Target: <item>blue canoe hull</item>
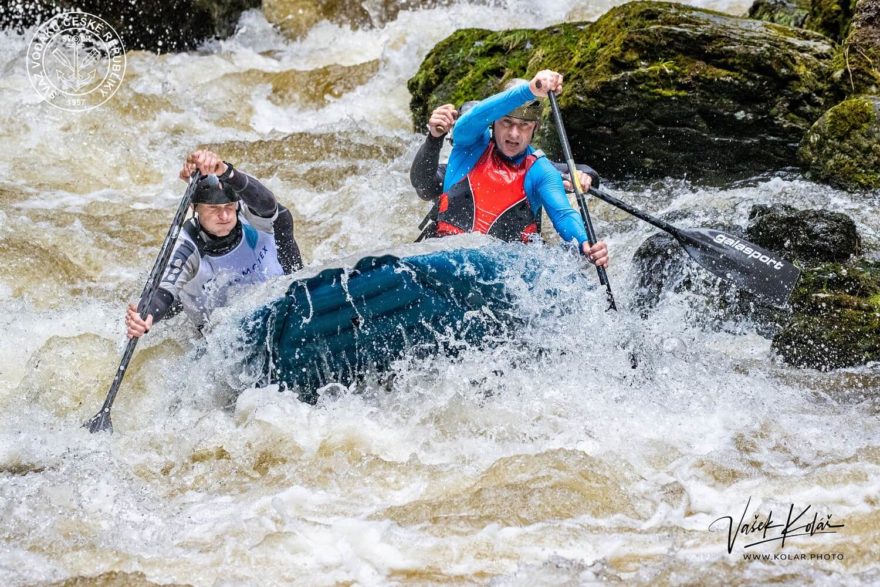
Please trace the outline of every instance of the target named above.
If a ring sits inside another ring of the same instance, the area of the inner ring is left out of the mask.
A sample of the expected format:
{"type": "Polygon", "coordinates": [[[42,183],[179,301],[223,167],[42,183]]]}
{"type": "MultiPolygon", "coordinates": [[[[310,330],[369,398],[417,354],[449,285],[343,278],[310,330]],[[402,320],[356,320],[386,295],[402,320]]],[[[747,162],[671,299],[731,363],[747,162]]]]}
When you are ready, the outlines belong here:
{"type": "MultiPolygon", "coordinates": [[[[329,383],[350,384],[365,374],[386,371],[393,361],[404,356],[425,356],[435,353],[453,354],[463,344],[481,344],[488,338],[516,325],[518,320],[514,301],[506,285],[511,263],[522,257],[522,245],[482,249],[459,249],[403,258],[388,256],[362,258],[352,269],[328,269],[313,277],[292,282],[284,297],[260,309],[247,322],[244,333],[245,347],[274,381],[297,392],[304,401],[315,402],[317,389],[329,383]]],[[[521,276],[527,280],[538,271],[533,267],[521,276]]]]}

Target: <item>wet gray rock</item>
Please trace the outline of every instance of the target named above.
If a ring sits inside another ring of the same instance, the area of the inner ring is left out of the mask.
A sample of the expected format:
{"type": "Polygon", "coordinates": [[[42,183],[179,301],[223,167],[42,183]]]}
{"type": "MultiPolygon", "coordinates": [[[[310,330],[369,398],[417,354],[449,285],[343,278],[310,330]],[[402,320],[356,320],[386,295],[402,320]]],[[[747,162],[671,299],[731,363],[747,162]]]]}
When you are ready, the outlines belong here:
{"type": "Polygon", "coordinates": [[[119,33],[127,50],[141,49],[159,53],[183,51],[195,48],[207,39],[227,37],[232,33],[243,10],[260,7],[262,0],[21,0],[20,3],[7,3],[0,7],[0,29],[11,29],[20,31],[49,19],[56,14],[76,10],[92,14],[104,20],[119,33]]]}
{"type": "Polygon", "coordinates": [[[826,210],[800,210],[788,205],[777,204],[772,206],[760,205],[754,206],[750,212],[746,238],[758,245],[783,256],[786,260],[805,266],[811,266],[825,262],[844,262],[861,253],[861,240],[853,220],[845,214],[826,210]]]}
{"type": "Polygon", "coordinates": [[[642,312],[643,316],[647,315],[646,310],[656,307],[666,291],[682,291],[690,285],[686,274],[687,270],[687,254],[674,238],[665,233],[656,233],[644,241],[634,253],[633,258],[639,277],[634,297],[634,301],[642,312]]]}
{"type": "MultiPolygon", "coordinates": [[[[643,318],[647,317],[666,295],[673,293],[678,294],[687,292],[696,293],[704,297],[706,301],[706,318],[716,322],[727,318],[730,306],[737,303],[735,288],[722,281],[693,261],[681,245],[671,236],[665,233],[656,233],[644,241],[634,253],[633,258],[639,277],[633,300],[643,318]]],[[[737,227],[723,226],[718,228],[733,235],[743,237],[743,230],[737,227]]]]}

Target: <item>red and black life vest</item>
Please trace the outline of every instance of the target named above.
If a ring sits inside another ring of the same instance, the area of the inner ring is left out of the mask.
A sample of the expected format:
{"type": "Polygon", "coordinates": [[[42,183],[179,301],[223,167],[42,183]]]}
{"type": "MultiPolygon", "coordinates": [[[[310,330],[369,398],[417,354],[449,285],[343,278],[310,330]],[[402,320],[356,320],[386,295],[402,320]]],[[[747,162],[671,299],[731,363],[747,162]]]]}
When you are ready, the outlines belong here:
{"type": "Polygon", "coordinates": [[[490,143],[475,166],[465,177],[440,196],[435,235],[439,237],[469,232],[481,232],[507,241],[526,240],[539,231],[538,224],[529,204],[524,187],[525,175],[536,160],[544,155],[538,151],[527,156],[518,164],[502,159],[496,151],[494,141],[490,143]]]}

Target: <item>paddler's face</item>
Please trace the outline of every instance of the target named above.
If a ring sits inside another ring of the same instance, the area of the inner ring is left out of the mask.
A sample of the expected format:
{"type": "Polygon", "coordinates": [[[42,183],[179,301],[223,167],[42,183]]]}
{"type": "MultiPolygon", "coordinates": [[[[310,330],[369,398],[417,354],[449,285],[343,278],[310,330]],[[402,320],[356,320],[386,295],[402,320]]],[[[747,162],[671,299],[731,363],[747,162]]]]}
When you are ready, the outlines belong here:
{"type": "Polygon", "coordinates": [[[537,124],[537,121],[526,121],[521,119],[505,116],[495,122],[494,127],[494,135],[496,144],[503,154],[508,157],[515,157],[523,152],[530,143],[537,124]]]}
{"type": "Polygon", "coordinates": [[[195,210],[198,214],[199,218],[199,222],[203,229],[212,235],[219,237],[223,237],[229,234],[237,224],[237,218],[238,202],[231,203],[214,205],[210,204],[197,204],[195,210]]]}

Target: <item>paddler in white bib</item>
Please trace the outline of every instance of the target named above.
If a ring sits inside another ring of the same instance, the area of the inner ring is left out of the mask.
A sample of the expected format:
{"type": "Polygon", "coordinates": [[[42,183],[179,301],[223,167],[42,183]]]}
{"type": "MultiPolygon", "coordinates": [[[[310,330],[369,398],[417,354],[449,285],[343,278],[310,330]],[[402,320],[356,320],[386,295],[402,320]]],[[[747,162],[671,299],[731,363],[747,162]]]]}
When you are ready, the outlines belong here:
{"type": "Polygon", "coordinates": [[[140,337],[179,303],[189,318],[201,329],[214,309],[226,303],[229,290],[232,286],[261,282],[302,267],[298,249],[292,235],[292,220],[285,239],[279,233],[279,215],[282,210],[289,216],[289,212],[279,206],[273,193],[254,178],[234,168],[211,151],[196,151],[188,156],[179,176],[186,181],[197,168],[202,175],[192,197],[193,217],[184,224],[156,294],[150,302],[147,320],[141,320],[135,304],[129,304],[125,319],[128,337],[140,337]],[[283,253],[279,255],[279,243],[283,253]]]}

